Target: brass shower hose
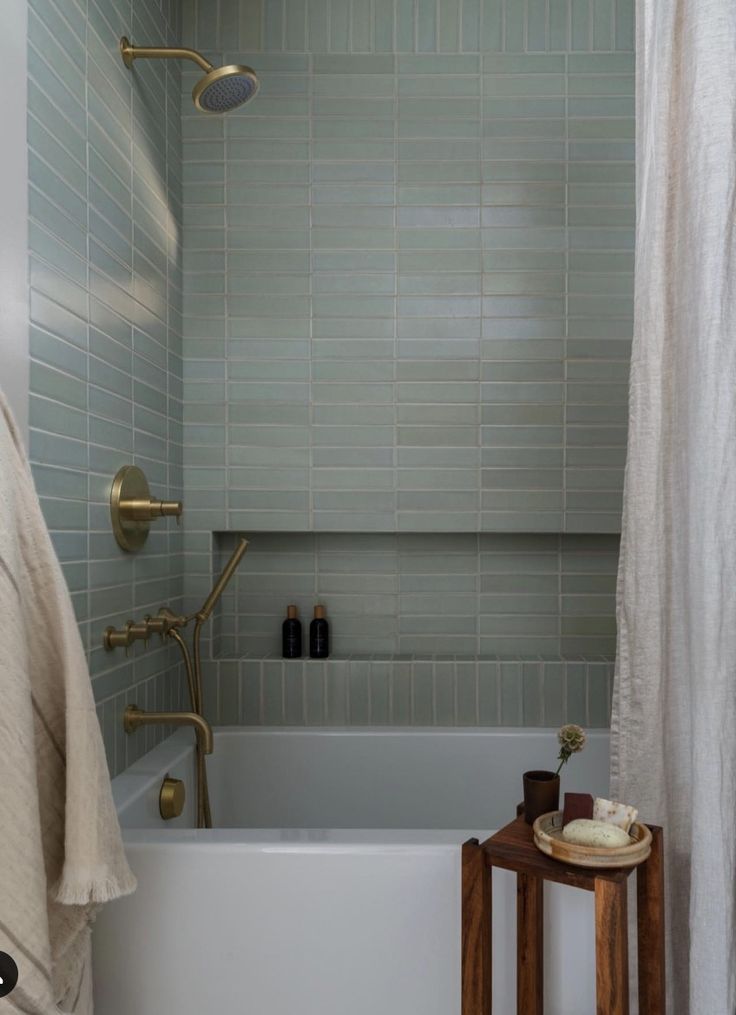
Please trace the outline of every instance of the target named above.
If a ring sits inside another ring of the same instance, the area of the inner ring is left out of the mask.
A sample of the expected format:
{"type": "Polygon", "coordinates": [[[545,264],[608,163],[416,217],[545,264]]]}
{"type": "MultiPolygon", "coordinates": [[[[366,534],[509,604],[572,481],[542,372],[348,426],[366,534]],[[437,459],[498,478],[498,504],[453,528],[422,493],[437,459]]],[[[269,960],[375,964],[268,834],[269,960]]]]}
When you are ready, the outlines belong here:
{"type": "MultiPolygon", "coordinates": [[[[203,624],[208,621],[225,588],[234,574],[248,546],[248,541],[241,537],[228,562],[202,607],[195,613],[180,619],[179,623],[169,628],[167,635],[175,641],[181,651],[186,673],[191,708],[193,712],[203,716],[201,652],[201,631],[203,624]],[[187,626],[190,621],[194,621],[191,652],[186,642],[179,632],[178,628],[187,626]]],[[[196,750],[197,812],[197,828],[212,828],[212,820],[208,788],[205,756],[198,740],[196,750]]]]}

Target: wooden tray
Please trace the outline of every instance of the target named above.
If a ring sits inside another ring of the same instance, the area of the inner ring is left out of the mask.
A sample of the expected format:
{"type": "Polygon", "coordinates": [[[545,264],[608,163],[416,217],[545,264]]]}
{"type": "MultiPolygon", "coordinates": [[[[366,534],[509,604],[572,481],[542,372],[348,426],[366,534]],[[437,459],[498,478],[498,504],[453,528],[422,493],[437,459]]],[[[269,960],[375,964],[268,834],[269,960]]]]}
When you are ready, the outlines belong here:
{"type": "Polygon", "coordinates": [[[595,868],[627,868],[635,866],[646,860],[650,855],[652,838],[651,831],[644,825],[635,821],[629,833],[631,841],[630,845],[618,847],[591,847],[566,842],[561,836],[562,830],[562,811],[554,811],[540,816],[534,823],[533,828],[534,842],[538,849],[556,860],[576,866],[595,868]]]}

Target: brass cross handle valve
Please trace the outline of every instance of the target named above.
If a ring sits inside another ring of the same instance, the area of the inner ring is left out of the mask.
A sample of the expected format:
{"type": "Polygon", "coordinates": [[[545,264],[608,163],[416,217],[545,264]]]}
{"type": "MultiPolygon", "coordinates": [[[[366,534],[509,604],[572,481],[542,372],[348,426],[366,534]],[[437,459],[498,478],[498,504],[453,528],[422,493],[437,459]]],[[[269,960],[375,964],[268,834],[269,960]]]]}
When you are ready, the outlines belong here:
{"type": "Polygon", "coordinates": [[[146,620],[137,623],[131,620],[126,623],[125,628],[117,629],[112,626],[106,627],[103,637],[103,646],[106,651],[112,651],[117,648],[125,648],[126,652],[131,644],[139,639],[147,643],[152,633],[146,620]]]}
{"type": "Polygon", "coordinates": [[[162,607],[156,616],[148,615],[144,619],[150,634],[158,634],[163,641],[175,629],[186,626],[187,618],[176,614],[167,607],[162,607]]]}
{"type": "Polygon", "coordinates": [[[183,511],[182,501],[159,500],[151,497],[149,486],[144,473],[136,466],[129,465],[121,468],[113,480],[110,497],[111,518],[113,531],[118,544],[125,550],[132,552],[139,550],[146,541],[152,521],[162,517],[177,517],[177,522],[183,511]]]}

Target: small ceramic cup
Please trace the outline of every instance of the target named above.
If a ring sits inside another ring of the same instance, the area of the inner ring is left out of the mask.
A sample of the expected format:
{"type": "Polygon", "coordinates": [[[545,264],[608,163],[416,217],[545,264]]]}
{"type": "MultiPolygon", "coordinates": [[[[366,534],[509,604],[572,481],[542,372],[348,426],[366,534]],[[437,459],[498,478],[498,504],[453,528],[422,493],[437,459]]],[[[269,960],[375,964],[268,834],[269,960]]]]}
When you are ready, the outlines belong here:
{"type": "Polygon", "coordinates": [[[553,772],[542,770],[532,770],[523,774],[524,798],[524,816],[527,823],[531,825],[537,818],[546,813],[559,809],[560,776],[553,772]]]}

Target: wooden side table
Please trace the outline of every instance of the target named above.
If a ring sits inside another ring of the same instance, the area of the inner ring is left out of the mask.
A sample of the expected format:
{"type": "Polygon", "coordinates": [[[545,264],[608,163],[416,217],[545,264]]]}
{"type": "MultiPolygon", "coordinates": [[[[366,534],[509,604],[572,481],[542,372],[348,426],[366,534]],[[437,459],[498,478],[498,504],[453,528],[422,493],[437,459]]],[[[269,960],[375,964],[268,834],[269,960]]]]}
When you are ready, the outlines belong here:
{"type": "Polygon", "coordinates": [[[532,829],[521,815],[483,843],[471,839],[462,848],[462,1015],[492,1015],[491,919],[492,915],[491,871],[494,866],[517,873],[517,1015],[543,1015],[543,882],[547,880],[595,892],[596,990],[598,1015],[629,1015],[627,918],[627,881],[635,870],[637,879],[637,931],[640,1015],[665,1015],[664,914],[664,889],[662,828],[648,825],[652,833],[652,852],[647,861],[635,868],[614,870],[578,868],[556,861],[539,851],[534,844],[532,829]]]}

